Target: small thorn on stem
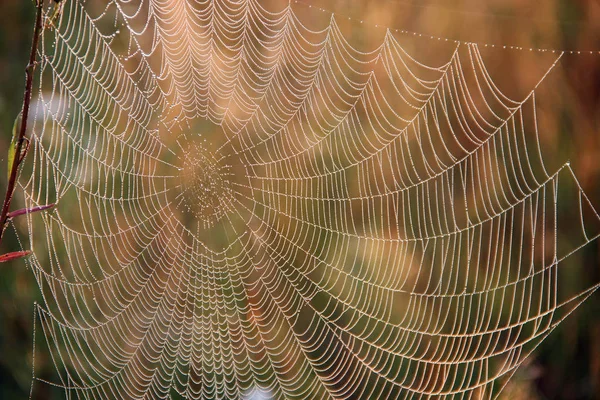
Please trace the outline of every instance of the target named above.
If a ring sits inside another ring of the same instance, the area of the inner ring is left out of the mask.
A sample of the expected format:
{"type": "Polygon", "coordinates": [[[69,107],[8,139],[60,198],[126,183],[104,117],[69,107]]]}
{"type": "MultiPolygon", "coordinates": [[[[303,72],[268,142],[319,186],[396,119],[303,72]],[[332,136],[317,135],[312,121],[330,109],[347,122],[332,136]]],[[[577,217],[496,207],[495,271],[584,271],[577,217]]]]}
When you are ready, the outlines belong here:
{"type": "Polygon", "coordinates": [[[27,65],[26,67],[26,71],[31,72],[39,63],[39,61],[34,61],[34,62],[27,65]]]}

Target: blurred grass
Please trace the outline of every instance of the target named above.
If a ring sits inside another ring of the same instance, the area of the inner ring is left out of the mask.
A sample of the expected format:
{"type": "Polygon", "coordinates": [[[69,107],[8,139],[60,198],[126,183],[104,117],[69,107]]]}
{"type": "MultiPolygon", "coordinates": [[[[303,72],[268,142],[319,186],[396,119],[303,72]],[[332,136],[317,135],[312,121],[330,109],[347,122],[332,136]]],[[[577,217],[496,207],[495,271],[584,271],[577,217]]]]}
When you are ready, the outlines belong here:
{"type": "MultiPolygon", "coordinates": [[[[452,1],[411,2],[394,0],[353,2],[340,1],[311,1],[316,5],[373,23],[439,36],[474,42],[565,49],[600,50],[600,3],[592,0],[549,0],[543,3],[534,0],[452,1]]],[[[565,55],[557,70],[549,79],[550,83],[541,87],[547,105],[539,114],[543,146],[551,152],[559,163],[569,159],[584,189],[596,207],[600,207],[600,55],[565,55]]],[[[596,293],[578,309],[543,342],[531,360],[520,369],[505,390],[503,397],[513,399],[600,399],[600,296],[596,293]]],[[[1,265],[0,296],[0,399],[28,398],[31,380],[33,317],[33,303],[41,299],[32,272],[20,261],[1,265]]],[[[21,107],[25,75],[24,70],[30,45],[34,12],[33,1],[3,0],[0,15],[0,164],[4,172],[12,124],[21,107]]],[[[518,97],[530,90],[548,63],[549,57],[522,57],[523,53],[500,54],[489,51],[486,55],[492,75],[503,89],[518,97]]],[[[597,240],[568,259],[563,266],[569,272],[561,285],[585,287],[600,281],[600,250],[597,240]]],[[[52,374],[52,363],[39,351],[36,355],[36,375],[42,377],[52,374]]],[[[36,399],[63,398],[63,393],[46,385],[36,385],[36,399]]],[[[0,252],[18,249],[20,243],[10,227],[0,252]]],[[[410,52],[427,52],[427,40],[406,40],[410,52]]],[[[0,174],[0,188],[2,192],[6,186],[6,173],[0,174]]]]}

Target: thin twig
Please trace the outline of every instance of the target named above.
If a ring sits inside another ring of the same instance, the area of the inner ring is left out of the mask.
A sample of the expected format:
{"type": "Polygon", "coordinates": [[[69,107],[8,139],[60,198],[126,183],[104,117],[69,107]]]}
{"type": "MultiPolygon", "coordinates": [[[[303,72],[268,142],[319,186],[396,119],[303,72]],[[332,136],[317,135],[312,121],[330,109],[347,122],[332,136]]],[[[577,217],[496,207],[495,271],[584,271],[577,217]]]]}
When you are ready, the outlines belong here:
{"type": "Polygon", "coordinates": [[[42,23],[43,0],[37,0],[36,10],[36,18],[29,63],[26,68],[26,84],[23,104],[21,125],[18,138],[15,147],[15,156],[13,159],[5,197],[0,217],[0,245],[5,230],[9,211],[15,188],[19,167],[25,156],[22,152],[23,145],[27,140],[25,136],[27,128],[27,123],[32,93],[32,89],[35,65],[36,65],[38,41],[41,33],[42,23]]]}

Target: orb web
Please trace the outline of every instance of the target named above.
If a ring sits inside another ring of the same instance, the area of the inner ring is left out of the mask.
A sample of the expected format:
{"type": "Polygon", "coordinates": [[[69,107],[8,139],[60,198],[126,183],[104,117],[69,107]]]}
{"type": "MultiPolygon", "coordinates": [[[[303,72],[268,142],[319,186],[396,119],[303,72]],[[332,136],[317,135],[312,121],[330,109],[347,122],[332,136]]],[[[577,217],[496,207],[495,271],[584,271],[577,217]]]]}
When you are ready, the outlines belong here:
{"type": "MultiPolygon", "coordinates": [[[[389,29],[377,45],[368,49],[345,31],[335,15],[316,17],[294,4],[264,5],[257,1],[116,0],[107,2],[69,0],[57,28],[43,31],[32,137],[32,166],[20,179],[29,205],[58,203],[54,212],[28,219],[33,271],[44,300],[35,309],[45,348],[58,374],[52,382],[34,375],[35,385],[59,385],[71,398],[413,398],[464,397],[493,398],[530,353],[597,285],[569,294],[560,290],[561,261],[597,237],[597,216],[567,163],[549,171],[542,156],[536,113],[537,86],[522,98],[512,99],[497,86],[476,43],[445,43],[439,50],[440,64],[426,64],[389,29]],[[564,217],[576,222],[567,245],[560,244],[564,217]]],[[[538,81],[542,84],[562,56],[557,52],[538,81]]]]}
{"type": "Polygon", "coordinates": [[[227,207],[225,199],[230,196],[229,182],[227,181],[226,176],[231,174],[226,167],[219,167],[212,156],[203,148],[194,146],[189,154],[186,155],[182,172],[182,177],[183,195],[185,199],[184,206],[187,211],[192,213],[195,218],[201,220],[204,226],[209,226],[220,219],[227,207]]]}

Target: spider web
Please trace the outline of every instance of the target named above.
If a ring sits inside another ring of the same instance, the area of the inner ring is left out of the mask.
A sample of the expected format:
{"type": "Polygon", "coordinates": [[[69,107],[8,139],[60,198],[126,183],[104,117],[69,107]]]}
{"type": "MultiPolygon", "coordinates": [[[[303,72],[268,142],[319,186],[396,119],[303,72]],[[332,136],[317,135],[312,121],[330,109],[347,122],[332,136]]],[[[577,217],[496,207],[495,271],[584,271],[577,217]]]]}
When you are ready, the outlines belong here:
{"type": "MultiPolygon", "coordinates": [[[[342,28],[343,20],[297,4],[262,5],[257,1],[114,0],[107,3],[69,0],[57,28],[43,30],[29,169],[20,177],[28,205],[58,203],[53,213],[28,218],[33,270],[44,300],[36,309],[38,329],[57,372],[53,382],[34,375],[34,381],[63,387],[69,398],[380,398],[495,397],[516,369],[559,322],[599,286],[572,293],[561,291],[561,261],[597,236],[597,218],[568,163],[549,171],[541,156],[536,112],[536,87],[522,99],[510,99],[494,82],[477,44],[445,42],[438,65],[425,64],[388,29],[378,45],[370,48],[342,28]],[[567,244],[560,242],[563,217],[576,225],[567,244]]],[[[563,54],[556,52],[539,81],[543,82],[563,54]]]]}

